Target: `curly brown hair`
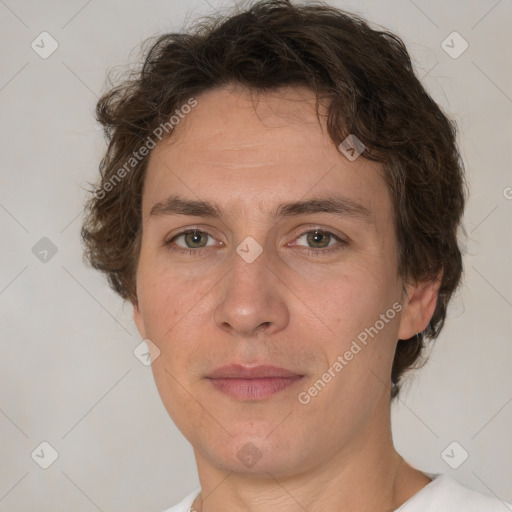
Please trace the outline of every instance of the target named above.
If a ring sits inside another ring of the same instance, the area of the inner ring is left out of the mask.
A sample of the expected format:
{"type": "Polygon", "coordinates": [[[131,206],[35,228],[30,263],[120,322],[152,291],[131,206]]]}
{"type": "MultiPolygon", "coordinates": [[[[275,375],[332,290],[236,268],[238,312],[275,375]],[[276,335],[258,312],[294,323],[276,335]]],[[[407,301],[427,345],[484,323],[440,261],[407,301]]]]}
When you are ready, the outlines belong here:
{"type": "Polygon", "coordinates": [[[87,261],[95,268],[105,273],[112,288],[123,298],[137,304],[135,280],[141,239],[141,198],[148,153],[126,165],[145,141],[191,98],[219,86],[236,83],[257,91],[274,90],[282,86],[306,86],[316,93],[318,114],[318,98],[328,98],[327,128],[330,137],[337,146],[350,134],[356,135],[366,146],[363,157],[381,163],[392,199],[398,246],[398,272],[405,281],[438,280],[440,270],[442,275],[435,311],[425,331],[407,340],[398,340],[392,371],[392,398],[398,395],[400,378],[421,356],[427,340],[436,338],[444,325],[448,302],[459,284],[462,273],[462,258],[457,241],[466,195],[463,164],[456,143],[456,127],[424,89],[414,71],[406,47],[398,36],[387,31],[372,29],[363,18],[318,2],[301,5],[285,0],[261,0],[229,14],[203,18],[184,33],[169,33],[152,40],[141,69],[104,94],[97,104],[97,119],[103,125],[109,144],[100,166],[101,181],[86,203],[86,215],[81,233],[87,261]]]}

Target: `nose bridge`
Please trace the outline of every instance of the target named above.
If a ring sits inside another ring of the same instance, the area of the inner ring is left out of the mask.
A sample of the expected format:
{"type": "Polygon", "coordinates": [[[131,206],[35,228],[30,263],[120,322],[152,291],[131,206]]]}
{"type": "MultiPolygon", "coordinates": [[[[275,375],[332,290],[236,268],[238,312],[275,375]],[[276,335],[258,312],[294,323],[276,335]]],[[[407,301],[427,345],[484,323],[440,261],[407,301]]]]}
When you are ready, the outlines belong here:
{"type": "Polygon", "coordinates": [[[231,299],[235,300],[237,304],[241,305],[245,303],[250,304],[252,300],[257,299],[261,303],[267,297],[277,292],[275,285],[269,278],[273,274],[269,269],[269,260],[268,256],[262,249],[258,249],[253,241],[249,240],[239,244],[232,259],[232,268],[230,278],[227,280],[225,292],[225,299],[231,299]]]}
{"type": "Polygon", "coordinates": [[[271,260],[256,241],[249,237],[240,243],[232,257],[232,268],[222,285],[222,291],[215,307],[215,321],[218,327],[247,335],[253,334],[259,329],[282,329],[288,322],[288,310],[285,297],[279,280],[270,269],[271,260]]]}
{"type": "Polygon", "coordinates": [[[269,253],[263,250],[259,244],[256,246],[257,242],[245,239],[237,248],[236,253],[233,259],[233,285],[240,285],[241,289],[247,288],[247,292],[260,293],[266,295],[273,292],[277,292],[274,274],[270,269],[272,263],[269,253]]]}

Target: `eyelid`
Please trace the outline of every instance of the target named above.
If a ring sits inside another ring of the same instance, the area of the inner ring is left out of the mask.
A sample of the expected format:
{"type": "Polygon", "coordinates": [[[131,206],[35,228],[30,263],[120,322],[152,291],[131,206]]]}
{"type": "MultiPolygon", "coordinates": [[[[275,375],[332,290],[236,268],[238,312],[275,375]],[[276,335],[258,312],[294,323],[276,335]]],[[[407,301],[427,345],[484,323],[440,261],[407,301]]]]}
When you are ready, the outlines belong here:
{"type": "Polygon", "coordinates": [[[307,249],[327,250],[336,244],[331,244],[332,241],[343,242],[338,236],[333,233],[324,231],[316,230],[309,230],[294,238],[294,243],[305,236],[306,238],[309,233],[314,232],[321,233],[330,236],[329,245],[325,246],[327,247],[320,248],[308,247],[307,245],[293,244],[299,247],[303,247],[307,249]]]}
{"type": "MultiPolygon", "coordinates": [[[[188,230],[186,231],[178,234],[174,236],[171,240],[174,241],[180,238],[185,236],[190,233],[198,233],[203,236],[216,240],[214,236],[209,233],[205,231],[193,230],[188,230]]],[[[191,249],[185,246],[185,247],[178,245],[179,248],[185,250],[195,250],[206,249],[207,247],[211,247],[216,244],[208,244],[208,240],[206,245],[205,246],[195,249],[191,249]]],[[[224,245],[221,241],[219,245],[224,245]]]]}
{"type": "MultiPolygon", "coordinates": [[[[175,239],[179,237],[195,231],[202,234],[210,236],[212,238],[217,239],[217,236],[210,231],[210,229],[213,230],[213,228],[200,226],[193,226],[195,225],[184,228],[182,228],[178,231],[170,234],[164,238],[163,246],[169,246],[175,239]]],[[[202,248],[196,249],[191,249],[184,247],[178,246],[178,252],[181,248],[186,251],[189,250],[198,251],[207,247],[213,247],[211,246],[206,246],[202,248]]],[[[224,242],[220,240],[220,245],[223,246],[224,242]]]]}
{"type": "Polygon", "coordinates": [[[351,240],[347,236],[335,229],[334,228],[326,227],[316,224],[313,224],[304,226],[298,229],[297,233],[294,235],[294,239],[298,238],[312,231],[318,231],[327,234],[331,235],[343,242],[347,243],[351,240]]]}
{"type": "Polygon", "coordinates": [[[296,247],[300,247],[302,252],[314,257],[319,257],[334,254],[342,250],[349,245],[349,238],[343,235],[338,234],[329,228],[324,228],[316,225],[305,228],[302,228],[303,230],[294,236],[292,243],[287,244],[287,248],[296,247]],[[307,245],[299,245],[295,244],[295,241],[313,231],[317,231],[329,235],[337,241],[337,243],[321,248],[308,247],[307,245]]]}
{"type": "MultiPolygon", "coordinates": [[[[308,226],[302,226],[298,232],[293,235],[292,242],[313,231],[318,231],[322,233],[330,235],[338,241],[338,244],[330,245],[325,248],[313,248],[305,246],[297,245],[297,247],[302,247],[305,251],[313,253],[326,253],[340,249],[339,245],[344,246],[349,243],[349,239],[345,235],[339,234],[332,229],[313,224],[308,226]]],[[[190,227],[183,228],[179,231],[168,236],[164,239],[163,246],[170,246],[174,239],[189,233],[196,231],[216,239],[216,235],[210,232],[210,227],[206,228],[202,226],[188,226],[190,227]]],[[[172,250],[190,252],[198,252],[209,247],[213,247],[211,244],[200,248],[189,248],[178,246],[172,250]]],[[[225,244],[221,239],[220,241],[219,246],[224,246],[225,244]]],[[[295,245],[289,242],[285,245],[288,247],[295,245]]]]}

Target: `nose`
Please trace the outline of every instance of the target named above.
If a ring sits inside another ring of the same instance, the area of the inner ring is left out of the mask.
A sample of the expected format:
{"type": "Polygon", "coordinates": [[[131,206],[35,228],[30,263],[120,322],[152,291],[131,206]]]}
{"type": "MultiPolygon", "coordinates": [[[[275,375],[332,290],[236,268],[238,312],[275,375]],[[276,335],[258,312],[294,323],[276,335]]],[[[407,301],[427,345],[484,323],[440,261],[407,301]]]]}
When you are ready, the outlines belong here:
{"type": "Polygon", "coordinates": [[[233,256],[233,268],[219,284],[219,298],[215,307],[214,316],[215,324],[221,329],[233,335],[252,337],[263,331],[268,335],[279,331],[287,326],[289,321],[289,310],[287,304],[287,289],[281,279],[277,277],[277,269],[271,267],[271,263],[264,251],[255,261],[248,263],[236,253],[233,256]]]}

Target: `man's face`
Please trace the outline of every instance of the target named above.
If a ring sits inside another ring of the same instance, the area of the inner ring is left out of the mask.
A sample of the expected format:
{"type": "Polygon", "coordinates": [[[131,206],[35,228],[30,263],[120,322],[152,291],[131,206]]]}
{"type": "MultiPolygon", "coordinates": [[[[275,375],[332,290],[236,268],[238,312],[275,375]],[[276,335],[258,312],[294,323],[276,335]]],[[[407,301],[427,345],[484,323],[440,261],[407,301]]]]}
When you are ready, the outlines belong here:
{"type": "Polygon", "coordinates": [[[315,116],[313,92],[303,88],[285,89],[252,97],[245,89],[222,88],[204,93],[167,143],[160,143],[151,153],[143,193],[143,232],[137,278],[138,305],[133,314],[142,337],[150,339],[162,353],[151,365],[159,392],[171,418],[191,443],[199,460],[230,471],[287,475],[292,468],[312,468],[328,459],[335,452],[352,449],[370,433],[382,428],[389,408],[389,387],[391,367],[402,315],[396,303],[403,303],[402,282],[397,275],[397,250],[390,197],[379,166],[360,157],[351,162],[341,154],[315,116]],[[218,209],[218,217],[192,208],[177,213],[177,202],[165,204],[170,196],[186,201],[213,203],[218,209]],[[349,204],[335,213],[318,206],[327,198],[349,204]],[[281,206],[316,199],[308,208],[281,206]]]}

